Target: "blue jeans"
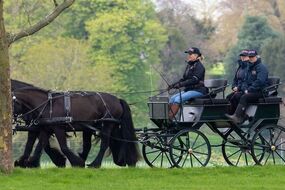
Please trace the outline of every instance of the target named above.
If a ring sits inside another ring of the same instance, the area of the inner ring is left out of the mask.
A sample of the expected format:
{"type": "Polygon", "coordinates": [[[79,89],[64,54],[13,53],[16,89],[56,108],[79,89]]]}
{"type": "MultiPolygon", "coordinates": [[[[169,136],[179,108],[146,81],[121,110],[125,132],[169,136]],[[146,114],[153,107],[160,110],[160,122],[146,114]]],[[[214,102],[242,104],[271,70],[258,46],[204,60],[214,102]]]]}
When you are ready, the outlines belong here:
{"type": "Polygon", "coordinates": [[[205,95],[201,93],[196,91],[188,91],[186,92],[182,91],[181,94],[181,98],[180,99],[180,93],[178,93],[174,95],[170,98],[170,102],[168,103],[175,104],[179,104],[181,103],[181,99],[182,98],[182,102],[184,102],[191,99],[191,98],[195,98],[204,96],[205,95]]]}

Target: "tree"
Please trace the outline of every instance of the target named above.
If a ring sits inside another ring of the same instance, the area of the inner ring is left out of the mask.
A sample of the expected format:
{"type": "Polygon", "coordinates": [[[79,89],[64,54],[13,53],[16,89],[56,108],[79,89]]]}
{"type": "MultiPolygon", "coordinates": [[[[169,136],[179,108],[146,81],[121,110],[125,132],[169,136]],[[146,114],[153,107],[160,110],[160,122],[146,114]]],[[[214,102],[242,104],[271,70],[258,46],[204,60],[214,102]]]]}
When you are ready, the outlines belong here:
{"type": "Polygon", "coordinates": [[[65,37],[59,37],[52,39],[42,39],[36,44],[26,48],[25,53],[18,59],[16,64],[12,59],[13,64],[11,64],[13,78],[31,83],[41,87],[60,91],[75,90],[95,90],[97,85],[91,82],[93,76],[96,76],[96,70],[89,60],[88,52],[89,46],[87,42],[83,40],[79,40],[65,37]]]}
{"type": "MultiPolygon", "coordinates": [[[[281,78],[281,81],[284,80],[283,75],[284,77],[285,63],[285,56],[284,58],[285,52],[285,36],[283,35],[279,35],[278,37],[267,41],[262,47],[261,49],[262,55],[261,53],[262,59],[268,67],[270,76],[277,76],[281,78]]],[[[282,89],[283,94],[285,91],[284,87],[283,85],[279,87],[279,90],[282,89]]]]}
{"type": "MultiPolygon", "coordinates": [[[[211,51],[208,47],[207,42],[211,37],[215,29],[215,28],[211,20],[207,14],[203,14],[203,18],[197,19],[195,15],[196,13],[191,4],[190,5],[180,0],[159,0],[158,3],[158,16],[164,26],[167,30],[168,34],[168,39],[165,47],[161,52],[161,58],[163,63],[159,69],[163,71],[163,73],[167,73],[167,79],[171,82],[177,81],[181,77],[182,73],[185,68],[185,64],[183,64],[185,59],[185,55],[184,51],[191,46],[195,46],[200,48],[203,54],[207,56],[206,62],[213,62],[209,58],[213,57],[211,51]]],[[[161,85],[166,86],[165,81],[161,80],[161,85]]],[[[197,5],[198,1],[195,1],[193,4],[197,5]]],[[[208,66],[207,64],[204,65],[208,66]]]]}
{"type": "Polygon", "coordinates": [[[222,1],[217,1],[219,9],[219,13],[216,15],[217,31],[213,37],[211,43],[208,44],[211,48],[216,50],[219,57],[222,60],[227,52],[237,43],[238,39],[238,32],[244,23],[246,16],[255,16],[266,17],[269,25],[275,30],[279,32],[285,32],[285,0],[260,0],[256,1],[250,0],[220,0],[222,1]]]}
{"type": "Polygon", "coordinates": [[[132,92],[153,90],[157,88],[157,84],[153,81],[155,73],[150,73],[151,65],[160,63],[159,56],[159,52],[163,47],[167,37],[164,29],[157,18],[153,5],[149,0],[142,1],[138,0],[128,1],[114,0],[112,2],[119,5],[105,11],[98,11],[95,17],[86,22],[86,30],[88,33],[88,40],[92,48],[90,52],[92,61],[97,71],[98,75],[94,75],[94,84],[98,85],[98,90],[105,90],[113,92],[124,92],[120,96],[127,99],[130,102],[141,102],[132,107],[132,111],[135,117],[135,121],[141,123],[147,119],[144,113],[146,109],[145,99],[147,94],[135,94],[131,95],[126,93],[132,92]]]}
{"type": "Polygon", "coordinates": [[[225,63],[226,70],[228,74],[229,75],[227,77],[231,80],[233,77],[234,72],[232,72],[236,65],[239,53],[242,49],[254,49],[258,51],[260,54],[261,47],[265,44],[267,40],[277,37],[278,33],[272,30],[272,29],[268,24],[266,18],[257,16],[249,16],[245,18],[245,21],[239,33],[238,34],[238,41],[236,45],[230,49],[226,56],[225,63]]]}
{"type": "Polygon", "coordinates": [[[12,128],[11,124],[12,118],[12,112],[11,101],[12,103],[11,95],[10,72],[9,55],[8,50],[10,45],[20,39],[34,34],[49,24],[54,21],[55,18],[59,16],[62,12],[73,4],[75,0],[65,0],[58,4],[57,0],[53,0],[54,6],[52,12],[45,17],[34,24],[16,33],[12,33],[6,32],[5,28],[4,19],[3,7],[4,1],[0,0],[0,85],[1,83],[0,90],[0,169],[6,173],[10,173],[13,167],[12,158],[12,128]]]}

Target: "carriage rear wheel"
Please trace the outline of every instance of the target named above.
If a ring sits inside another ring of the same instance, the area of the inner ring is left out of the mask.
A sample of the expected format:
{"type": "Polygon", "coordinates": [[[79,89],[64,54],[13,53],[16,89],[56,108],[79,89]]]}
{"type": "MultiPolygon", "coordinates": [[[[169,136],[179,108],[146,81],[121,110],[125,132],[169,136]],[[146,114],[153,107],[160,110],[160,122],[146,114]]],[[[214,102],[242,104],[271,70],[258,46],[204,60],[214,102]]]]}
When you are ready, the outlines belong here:
{"type": "Polygon", "coordinates": [[[272,125],[268,125],[261,128],[259,130],[254,136],[252,142],[252,146],[251,144],[253,158],[257,164],[262,165],[284,165],[285,163],[285,130],[283,127],[273,124],[272,125]],[[260,143],[261,139],[264,143],[262,144],[260,143]],[[262,160],[260,157],[263,155],[262,160]]]}
{"type": "Polygon", "coordinates": [[[143,157],[145,161],[150,167],[167,168],[172,168],[173,166],[173,164],[170,158],[169,153],[169,147],[167,143],[167,139],[157,136],[150,136],[145,139],[142,146],[142,151],[143,157]]]}
{"type": "Polygon", "coordinates": [[[211,153],[211,147],[209,141],[205,135],[199,131],[192,129],[187,129],[179,131],[171,140],[170,143],[170,157],[175,167],[197,167],[206,166],[210,159],[211,153]]]}
{"type": "MultiPolygon", "coordinates": [[[[244,136],[248,134],[245,133],[239,134],[232,128],[225,135],[225,139],[222,144],[222,153],[224,158],[227,163],[228,164],[232,166],[249,166],[256,165],[256,163],[252,157],[251,146],[251,141],[249,140],[244,140],[247,138],[244,136]],[[243,138],[239,135],[243,135],[245,138],[243,138]]],[[[264,144],[263,141],[259,140],[259,144],[264,144]]],[[[260,159],[262,159],[264,154],[260,154],[260,159]]]]}

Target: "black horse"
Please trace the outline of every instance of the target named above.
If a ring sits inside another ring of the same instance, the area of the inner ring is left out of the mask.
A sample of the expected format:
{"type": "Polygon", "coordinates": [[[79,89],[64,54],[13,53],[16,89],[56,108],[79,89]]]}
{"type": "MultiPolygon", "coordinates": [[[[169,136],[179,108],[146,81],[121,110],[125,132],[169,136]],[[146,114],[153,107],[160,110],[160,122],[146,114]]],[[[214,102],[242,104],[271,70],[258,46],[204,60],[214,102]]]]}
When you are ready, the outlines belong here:
{"type": "MultiPolygon", "coordinates": [[[[35,150],[34,156],[30,157],[31,153],[36,139],[40,137],[40,130],[37,130],[37,128],[34,128],[34,130],[29,130],[28,133],[28,137],[24,151],[24,154],[18,159],[14,162],[15,167],[16,166],[25,167],[39,167],[40,165],[41,148],[39,144],[38,145],[35,150]]],[[[45,147],[44,149],[47,154],[51,159],[54,164],[59,167],[65,167],[66,161],[66,159],[64,155],[57,149],[50,146],[49,142],[48,142],[45,147]]],[[[11,88],[12,92],[16,90],[34,87],[33,85],[21,81],[15,80],[11,80],[11,88]]],[[[18,103],[17,101],[13,101],[13,106],[14,110],[20,110],[23,112],[28,112],[29,110],[28,108],[23,105],[18,103]]],[[[22,118],[26,125],[30,125],[30,123],[32,119],[35,115],[34,114],[30,114],[23,117],[22,118]]],[[[13,111],[14,118],[17,118],[17,112],[13,111]]]]}
{"type": "MultiPolygon", "coordinates": [[[[33,120],[36,116],[36,112],[22,116],[21,115],[21,119],[25,121],[25,126],[30,126],[29,128],[25,127],[20,130],[28,131],[28,137],[23,155],[13,163],[15,166],[24,167],[40,167],[40,158],[42,154],[43,144],[43,140],[45,144],[45,151],[51,159],[54,164],[59,167],[65,167],[66,159],[64,155],[56,148],[60,147],[51,147],[47,140],[51,135],[51,133],[41,132],[38,126],[32,125],[33,120]],[[38,137],[39,141],[32,156],[30,156],[35,142],[38,137]]],[[[91,148],[91,140],[92,134],[89,129],[83,128],[83,151],[78,155],[84,160],[86,160],[91,148]]],[[[13,111],[14,119],[18,118],[17,116],[23,113],[27,113],[30,109],[23,104],[19,104],[18,100],[13,100],[13,111]]],[[[31,84],[16,80],[11,80],[11,86],[13,91],[17,89],[30,89],[31,87],[38,88],[31,84]]],[[[119,163],[115,153],[114,162],[118,165],[120,165],[120,161],[119,163]]],[[[111,143],[110,147],[116,147],[118,143],[111,143]]]]}
{"type": "MultiPolygon", "coordinates": [[[[67,125],[65,122],[52,122],[56,119],[66,117],[66,112],[64,107],[65,101],[63,93],[53,93],[51,99],[51,92],[45,90],[33,87],[13,91],[16,100],[30,109],[29,114],[37,115],[33,120],[43,121],[44,124],[40,127],[42,136],[41,142],[42,147],[46,147],[46,144],[49,134],[54,133],[60,145],[62,151],[69,160],[72,166],[79,166],[83,167],[85,165],[84,160],[87,156],[91,146],[91,137],[93,133],[91,128],[89,127],[85,130],[85,126],[89,126],[100,129],[100,133],[101,143],[99,152],[96,158],[89,166],[94,167],[100,167],[105,152],[108,147],[110,147],[114,161],[117,165],[124,166],[134,166],[138,160],[139,156],[137,146],[135,133],[129,106],[125,101],[107,93],[87,92],[73,92],[69,93],[71,106],[70,115],[72,122],[67,125]],[[81,158],[74,154],[66,145],[66,137],[65,132],[71,129],[79,131],[84,131],[83,136],[84,140],[83,151],[81,158]],[[88,145],[88,147],[84,149],[84,145],[88,145]]],[[[26,110],[21,110],[22,114],[27,113],[26,110]]]]}

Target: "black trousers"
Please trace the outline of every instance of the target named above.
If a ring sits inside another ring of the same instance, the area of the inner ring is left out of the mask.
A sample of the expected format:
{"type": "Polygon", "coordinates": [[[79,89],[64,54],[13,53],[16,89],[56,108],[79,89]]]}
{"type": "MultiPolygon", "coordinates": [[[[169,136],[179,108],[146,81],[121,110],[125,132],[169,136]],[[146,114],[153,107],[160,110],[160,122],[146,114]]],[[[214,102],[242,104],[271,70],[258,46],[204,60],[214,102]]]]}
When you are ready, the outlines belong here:
{"type": "Polygon", "coordinates": [[[230,106],[228,112],[230,115],[234,114],[235,111],[239,103],[239,101],[241,97],[244,94],[240,92],[233,92],[229,94],[226,98],[230,103],[230,106]]]}
{"type": "Polygon", "coordinates": [[[263,97],[262,93],[261,92],[249,93],[246,94],[242,92],[233,92],[226,97],[230,102],[231,106],[230,107],[229,114],[233,114],[235,111],[238,105],[238,104],[242,104],[245,108],[248,104],[249,103],[253,103],[258,102],[258,99],[263,97]]]}

